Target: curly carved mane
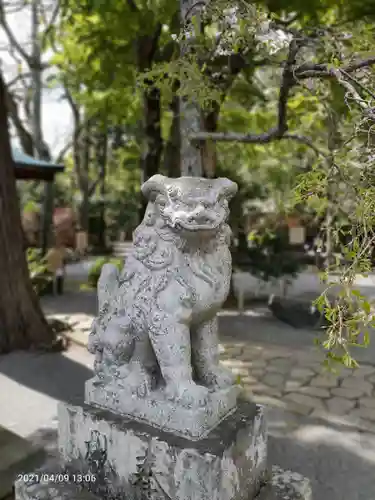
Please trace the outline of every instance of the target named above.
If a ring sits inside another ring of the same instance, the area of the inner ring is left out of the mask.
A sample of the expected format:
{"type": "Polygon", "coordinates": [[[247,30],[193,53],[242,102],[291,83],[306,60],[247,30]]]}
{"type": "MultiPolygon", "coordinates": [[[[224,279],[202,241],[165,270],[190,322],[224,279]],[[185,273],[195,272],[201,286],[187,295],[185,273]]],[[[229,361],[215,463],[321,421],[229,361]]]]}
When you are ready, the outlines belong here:
{"type": "MultiPolygon", "coordinates": [[[[205,281],[211,286],[215,286],[216,277],[208,264],[201,265],[202,257],[209,254],[222,251],[228,251],[231,233],[230,227],[225,223],[218,229],[216,234],[209,240],[196,241],[196,253],[191,247],[192,243],[181,235],[174,232],[158,215],[153,202],[149,202],[144,219],[133,234],[133,248],[132,257],[148,269],[149,273],[144,278],[152,288],[155,295],[166,288],[172,277],[182,285],[186,292],[186,298],[194,302],[194,292],[180,268],[181,260],[176,257],[181,253],[188,263],[190,271],[196,276],[205,281]],[[190,247],[188,253],[186,247],[190,247]],[[152,283],[149,282],[152,275],[152,283]]],[[[125,274],[122,278],[122,282],[130,280],[134,277],[134,271],[128,273],[125,269],[125,274]]]]}

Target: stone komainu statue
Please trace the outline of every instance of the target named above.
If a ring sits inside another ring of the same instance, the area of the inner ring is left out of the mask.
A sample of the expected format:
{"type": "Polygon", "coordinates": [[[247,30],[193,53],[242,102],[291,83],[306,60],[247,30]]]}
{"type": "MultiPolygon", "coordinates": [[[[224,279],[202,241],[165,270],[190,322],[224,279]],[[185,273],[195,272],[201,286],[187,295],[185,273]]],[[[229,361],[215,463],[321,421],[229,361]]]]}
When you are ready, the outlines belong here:
{"type": "Polygon", "coordinates": [[[121,273],[111,264],[104,265],[98,284],[99,315],[94,322],[89,341],[89,351],[95,354],[96,384],[120,386],[129,389],[140,397],[148,395],[153,391],[161,391],[167,398],[188,406],[205,404],[210,390],[227,387],[233,384],[232,374],[219,365],[217,312],[227,297],[231,279],[230,229],[226,222],[229,214],[228,202],[237,193],[237,185],[226,178],[212,179],[185,177],[174,179],[156,175],[143,184],[142,191],[149,203],[143,221],[134,232],[133,247],[121,273]]]}

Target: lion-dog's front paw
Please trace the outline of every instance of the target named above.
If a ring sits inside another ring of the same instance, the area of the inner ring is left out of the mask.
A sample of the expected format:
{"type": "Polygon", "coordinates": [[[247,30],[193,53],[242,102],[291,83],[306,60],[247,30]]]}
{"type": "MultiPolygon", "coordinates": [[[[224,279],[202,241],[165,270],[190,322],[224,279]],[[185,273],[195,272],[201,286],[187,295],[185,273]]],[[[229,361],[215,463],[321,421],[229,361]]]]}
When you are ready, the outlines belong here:
{"type": "Polygon", "coordinates": [[[212,387],[220,389],[224,389],[233,386],[235,383],[235,377],[233,373],[229,370],[222,366],[218,366],[213,368],[206,371],[202,376],[202,381],[210,387],[212,387]]]}
{"type": "Polygon", "coordinates": [[[207,388],[196,384],[193,382],[183,382],[168,384],[166,388],[166,392],[167,398],[177,402],[186,407],[201,407],[207,404],[209,392],[207,388]]]}

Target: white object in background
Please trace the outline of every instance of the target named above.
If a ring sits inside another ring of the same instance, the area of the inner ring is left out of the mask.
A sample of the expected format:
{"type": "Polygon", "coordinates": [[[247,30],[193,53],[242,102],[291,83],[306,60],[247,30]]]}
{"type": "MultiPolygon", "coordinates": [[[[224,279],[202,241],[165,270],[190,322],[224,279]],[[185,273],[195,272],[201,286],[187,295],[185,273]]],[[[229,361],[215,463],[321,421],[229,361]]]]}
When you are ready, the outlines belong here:
{"type": "Polygon", "coordinates": [[[306,237],[306,230],[303,226],[300,226],[296,227],[289,227],[289,243],[293,245],[300,245],[304,243],[305,243],[306,237]]]}

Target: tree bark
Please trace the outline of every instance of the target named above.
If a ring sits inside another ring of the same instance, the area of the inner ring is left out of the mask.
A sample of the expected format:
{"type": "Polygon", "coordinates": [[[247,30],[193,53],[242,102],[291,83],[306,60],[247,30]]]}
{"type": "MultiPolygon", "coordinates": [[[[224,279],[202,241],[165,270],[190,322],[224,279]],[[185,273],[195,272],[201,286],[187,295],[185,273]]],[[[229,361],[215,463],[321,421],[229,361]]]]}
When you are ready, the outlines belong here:
{"type": "MultiPolygon", "coordinates": [[[[190,139],[190,135],[201,131],[201,111],[197,102],[182,97],[180,103],[180,118],[181,140],[181,176],[188,176],[201,177],[204,175],[203,162],[203,153],[201,143],[193,143],[190,139]]],[[[181,56],[187,55],[190,51],[189,41],[190,37],[197,36],[201,33],[194,33],[193,17],[197,18],[195,25],[199,30],[203,29],[200,19],[206,0],[198,2],[194,0],[180,0],[180,11],[181,23],[185,33],[184,40],[181,47],[181,56]]]]}
{"type": "MultiPolygon", "coordinates": [[[[215,177],[217,162],[217,155],[216,144],[212,141],[207,140],[202,146],[202,159],[203,163],[204,173],[207,178],[211,178],[215,177]]],[[[213,109],[205,116],[203,116],[203,120],[204,130],[211,133],[217,131],[218,126],[218,122],[220,110],[220,106],[216,101],[213,105],[213,109]]]]}
{"type": "MultiPolygon", "coordinates": [[[[144,138],[143,153],[141,161],[142,182],[144,182],[151,177],[158,173],[161,155],[163,150],[163,141],[161,131],[161,98],[159,89],[151,85],[144,95],[144,138]]],[[[142,197],[142,202],[140,210],[140,220],[142,220],[144,215],[147,204],[146,200],[142,197]]]]}
{"type": "Polygon", "coordinates": [[[101,199],[100,204],[100,225],[98,239],[98,244],[101,249],[106,249],[106,178],[107,152],[108,140],[108,136],[107,125],[105,122],[104,130],[100,131],[98,135],[97,149],[96,160],[98,164],[99,173],[100,191],[100,195],[101,199]]]}
{"type": "Polygon", "coordinates": [[[0,277],[0,354],[17,349],[26,349],[32,347],[40,347],[47,348],[53,345],[54,335],[50,329],[44,317],[31,283],[24,251],[19,204],[14,173],[14,167],[10,147],[7,117],[6,98],[5,88],[2,76],[0,76],[0,155],[1,159],[0,168],[0,277]]]}
{"type": "Polygon", "coordinates": [[[181,168],[181,158],[180,153],[181,145],[180,122],[180,100],[178,96],[174,96],[171,103],[170,107],[173,114],[172,121],[170,128],[169,136],[167,144],[165,145],[164,158],[164,169],[169,177],[175,178],[180,176],[181,168]]]}
{"type": "Polygon", "coordinates": [[[82,230],[88,233],[89,229],[89,213],[90,195],[89,190],[90,186],[89,181],[90,153],[90,145],[91,123],[87,123],[82,131],[78,146],[81,151],[77,151],[76,158],[78,161],[77,167],[78,181],[82,198],[79,207],[79,223],[82,230]]]}

